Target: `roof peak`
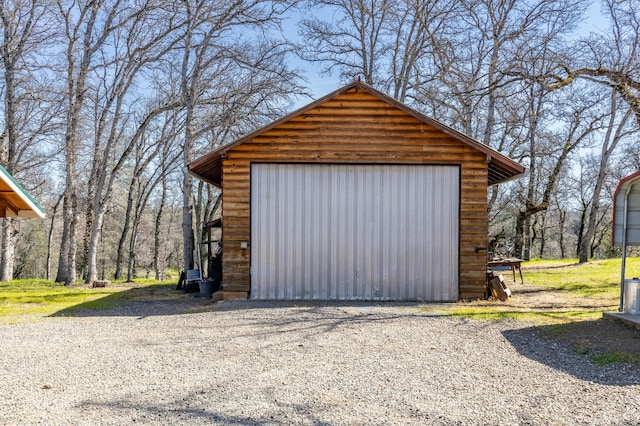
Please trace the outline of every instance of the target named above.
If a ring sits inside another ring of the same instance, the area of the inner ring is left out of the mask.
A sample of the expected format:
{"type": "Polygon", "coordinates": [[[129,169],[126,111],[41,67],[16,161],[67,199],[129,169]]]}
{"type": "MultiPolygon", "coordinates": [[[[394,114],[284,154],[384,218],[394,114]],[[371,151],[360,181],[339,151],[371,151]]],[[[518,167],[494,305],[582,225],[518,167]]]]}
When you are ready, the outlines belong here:
{"type": "Polygon", "coordinates": [[[450,136],[454,139],[466,144],[486,154],[490,169],[489,184],[492,185],[510,180],[524,173],[525,168],[516,162],[484,144],[446,125],[435,119],[431,118],[385,93],[362,81],[359,78],[345,85],[275,121],[207,154],[189,164],[190,173],[200,179],[221,187],[221,160],[228,151],[243,143],[255,137],[295,118],[354,89],[361,89],[382,101],[387,103],[396,108],[450,136]],[[213,174],[208,165],[212,161],[213,174]]]}

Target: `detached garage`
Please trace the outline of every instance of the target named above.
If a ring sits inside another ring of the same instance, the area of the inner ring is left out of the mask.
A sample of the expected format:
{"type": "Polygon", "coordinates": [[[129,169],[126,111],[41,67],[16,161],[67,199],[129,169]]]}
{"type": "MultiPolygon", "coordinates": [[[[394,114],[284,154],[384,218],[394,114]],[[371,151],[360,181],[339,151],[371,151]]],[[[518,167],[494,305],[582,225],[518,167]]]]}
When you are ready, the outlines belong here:
{"type": "Polygon", "coordinates": [[[487,187],[522,175],[523,167],[484,145],[415,111],[367,85],[355,82],[233,143],[208,154],[189,164],[192,175],[222,188],[223,224],[223,288],[225,298],[329,300],[405,300],[446,301],[482,297],[485,290],[487,230],[487,187]]]}

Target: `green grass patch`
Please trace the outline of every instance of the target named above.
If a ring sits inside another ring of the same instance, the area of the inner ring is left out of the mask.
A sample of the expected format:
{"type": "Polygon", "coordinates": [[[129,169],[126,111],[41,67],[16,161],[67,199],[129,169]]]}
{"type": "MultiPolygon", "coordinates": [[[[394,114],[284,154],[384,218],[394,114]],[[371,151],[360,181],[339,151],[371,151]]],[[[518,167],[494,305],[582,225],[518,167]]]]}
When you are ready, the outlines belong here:
{"type": "Polygon", "coordinates": [[[579,355],[587,355],[591,350],[590,345],[588,341],[580,341],[575,344],[573,349],[574,353],[575,353],[579,355]]]}
{"type": "MultiPolygon", "coordinates": [[[[588,262],[580,265],[575,259],[564,260],[535,260],[523,263],[525,279],[528,283],[541,286],[553,290],[560,291],[580,297],[588,297],[599,298],[603,297],[614,298],[619,296],[621,276],[621,259],[611,259],[588,262]]],[[[640,258],[627,258],[627,277],[640,276],[640,258]]]]}
{"type": "Polygon", "coordinates": [[[522,310],[517,310],[513,309],[508,306],[498,306],[490,307],[484,306],[476,307],[457,304],[445,309],[433,309],[428,307],[422,308],[423,310],[437,313],[443,316],[471,318],[482,320],[501,320],[510,319],[539,325],[562,324],[578,321],[585,321],[599,319],[603,313],[599,310],[546,311],[522,310]]]}
{"type": "Polygon", "coordinates": [[[101,310],[112,308],[122,301],[137,300],[157,300],[163,298],[172,298],[178,297],[174,282],[158,283],[153,280],[129,285],[116,285],[112,287],[98,288],[91,288],[83,286],[75,286],[69,287],[46,280],[17,280],[0,283],[0,324],[10,324],[35,321],[54,315],[72,315],[76,310],[83,309],[101,310]]]}
{"type": "Polygon", "coordinates": [[[558,267],[565,266],[574,265],[578,263],[578,259],[573,259],[569,258],[565,259],[554,259],[550,260],[548,259],[534,258],[522,263],[524,265],[540,267],[558,267]]]}
{"type": "Polygon", "coordinates": [[[610,353],[597,354],[591,357],[591,361],[595,364],[601,366],[609,365],[609,364],[621,362],[633,363],[640,364],[640,359],[630,354],[623,352],[614,352],[610,353]]]}
{"type": "MultiPolygon", "coordinates": [[[[536,259],[523,263],[523,274],[526,282],[542,289],[561,293],[560,298],[583,298],[587,299],[583,309],[566,310],[561,307],[561,300],[557,309],[528,309],[498,302],[494,304],[485,302],[459,303],[442,307],[425,307],[424,310],[444,315],[489,320],[511,319],[541,325],[566,324],[579,321],[589,321],[601,318],[603,305],[617,306],[620,288],[621,259],[602,260],[579,264],[577,259],[551,260],[536,259]],[[589,307],[588,299],[598,300],[593,309],[589,307]]],[[[627,258],[627,277],[640,275],[640,258],[627,258]]],[[[513,291],[518,293],[518,284],[513,284],[513,291]]]]}
{"type": "Polygon", "coordinates": [[[175,283],[158,283],[153,282],[149,283],[137,283],[137,286],[114,292],[103,297],[94,299],[88,299],[83,302],[69,306],[55,313],[55,316],[72,316],[79,311],[84,310],[90,310],[97,311],[110,309],[116,307],[119,303],[135,301],[140,302],[147,301],[174,300],[183,296],[183,292],[175,290],[175,283]]]}

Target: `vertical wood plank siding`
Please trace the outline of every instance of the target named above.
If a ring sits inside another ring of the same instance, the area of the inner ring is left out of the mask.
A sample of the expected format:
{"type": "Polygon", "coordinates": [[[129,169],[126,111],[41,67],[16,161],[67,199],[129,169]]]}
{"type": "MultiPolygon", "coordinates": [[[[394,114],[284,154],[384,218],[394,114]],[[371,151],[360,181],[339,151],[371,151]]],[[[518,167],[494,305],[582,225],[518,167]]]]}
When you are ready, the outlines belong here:
{"type": "Polygon", "coordinates": [[[224,227],[223,290],[234,292],[250,292],[250,250],[241,248],[241,242],[250,242],[250,177],[251,163],[279,163],[394,164],[452,164],[460,166],[460,260],[459,298],[475,298],[484,296],[486,265],[487,222],[487,189],[488,175],[486,155],[434,128],[427,125],[403,111],[362,90],[353,89],[243,143],[228,151],[223,160],[222,174],[224,227]]]}

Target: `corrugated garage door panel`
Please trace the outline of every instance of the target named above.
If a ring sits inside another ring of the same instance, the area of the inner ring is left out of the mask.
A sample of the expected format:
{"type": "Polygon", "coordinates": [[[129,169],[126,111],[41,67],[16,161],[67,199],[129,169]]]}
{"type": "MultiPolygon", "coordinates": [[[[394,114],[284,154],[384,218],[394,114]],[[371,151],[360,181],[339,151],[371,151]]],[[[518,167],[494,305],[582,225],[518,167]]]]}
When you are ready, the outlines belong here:
{"type": "Polygon", "coordinates": [[[253,164],[251,170],[252,241],[251,246],[251,297],[259,299],[283,299],[452,300],[458,299],[459,170],[457,166],[369,165],[253,164]]]}

